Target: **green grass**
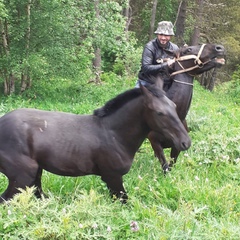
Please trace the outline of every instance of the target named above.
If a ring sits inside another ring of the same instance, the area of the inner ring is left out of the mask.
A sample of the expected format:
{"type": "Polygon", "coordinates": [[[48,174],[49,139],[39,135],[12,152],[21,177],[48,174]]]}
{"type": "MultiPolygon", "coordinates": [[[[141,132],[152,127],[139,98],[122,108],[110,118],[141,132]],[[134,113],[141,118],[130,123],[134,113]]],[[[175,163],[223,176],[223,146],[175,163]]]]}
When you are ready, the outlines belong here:
{"type": "MultiPolygon", "coordinates": [[[[137,152],[131,169],[128,174],[124,176],[124,184],[129,196],[129,203],[123,206],[117,201],[113,202],[110,198],[105,184],[96,176],[90,176],[75,178],[58,176],[45,172],[43,176],[43,189],[48,194],[48,199],[38,200],[33,196],[32,189],[28,189],[15,197],[12,201],[0,206],[0,239],[121,239],[195,240],[240,240],[240,123],[240,107],[230,100],[223,92],[215,91],[211,93],[203,89],[195,82],[193,101],[187,120],[191,131],[192,147],[187,151],[181,153],[175,166],[170,173],[164,176],[159,163],[153,154],[150,144],[147,139],[141,147],[141,151],[137,152]],[[137,223],[138,227],[134,232],[130,226],[133,221],[137,223]]],[[[93,109],[103,105],[106,101],[134,84],[129,82],[118,82],[112,87],[110,82],[99,86],[83,86],[79,92],[79,87],[67,88],[68,84],[55,95],[54,89],[45,96],[35,93],[29,96],[3,98],[0,107],[1,114],[18,107],[30,107],[79,113],[91,113],[93,109]]],[[[0,193],[6,188],[7,184],[6,178],[0,174],[0,193]]],[[[166,150],[167,158],[169,155],[168,150],[166,150]]]]}

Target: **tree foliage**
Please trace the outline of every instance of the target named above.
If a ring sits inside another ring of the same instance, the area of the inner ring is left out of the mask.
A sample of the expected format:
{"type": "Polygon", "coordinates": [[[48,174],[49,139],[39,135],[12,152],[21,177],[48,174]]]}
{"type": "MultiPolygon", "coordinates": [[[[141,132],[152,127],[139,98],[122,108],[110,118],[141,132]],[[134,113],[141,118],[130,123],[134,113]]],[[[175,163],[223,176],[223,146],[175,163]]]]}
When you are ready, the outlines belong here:
{"type": "Polygon", "coordinates": [[[1,53],[0,67],[2,70],[0,74],[1,80],[7,84],[5,91],[6,94],[11,93],[10,86],[13,80],[16,80],[20,86],[23,74],[27,74],[26,79],[34,78],[34,81],[47,77],[56,76],[74,79],[84,76],[85,80],[91,76],[92,71],[92,60],[94,56],[94,47],[100,47],[107,62],[113,63],[117,54],[125,52],[129,50],[130,37],[124,32],[125,24],[125,20],[121,14],[122,8],[116,1],[99,1],[100,17],[96,18],[94,10],[94,2],[71,0],[60,1],[54,0],[53,1],[43,0],[13,1],[1,0],[2,5],[0,19],[0,24],[2,32],[4,31],[6,38],[1,40],[0,55],[1,53]],[[28,5],[32,6],[29,13],[25,12],[28,5]],[[8,76],[14,76],[11,80],[8,76]]]}
{"type": "MultiPolygon", "coordinates": [[[[152,18],[153,3],[145,0],[112,0],[108,1],[104,0],[93,1],[81,0],[21,0],[0,0],[0,27],[1,31],[0,46],[0,80],[3,84],[3,90],[6,95],[15,91],[16,83],[16,93],[31,86],[32,82],[53,77],[67,78],[86,82],[93,78],[95,73],[93,66],[93,61],[96,56],[96,49],[100,49],[101,62],[100,63],[101,71],[108,72],[112,71],[119,75],[126,74],[137,76],[141,55],[141,50],[148,40],[153,37],[151,28],[156,28],[159,21],[165,20],[172,21],[175,25],[176,41],[180,46],[184,43],[190,44],[195,30],[197,43],[213,42],[223,44],[227,50],[227,64],[224,70],[226,72],[225,76],[230,76],[237,69],[240,58],[240,18],[239,14],[240,2],[236,0],[225,1],[221,0],[211,0],[202,1],[201,14],[199,18],[199,0],[184,1],[180,0],[169,0],[157,1],[156,12],[156,17],[152,18]],[[183,14],[179,14],[179,9],[181,5],[185,6],[183,14]],[[95,8],[98,2],[98,9],[95,8]],[[154,19],[155,23],[150,21],[154,19]]],[[[222,78],[221,81],[227,80],[222,78]]]]}

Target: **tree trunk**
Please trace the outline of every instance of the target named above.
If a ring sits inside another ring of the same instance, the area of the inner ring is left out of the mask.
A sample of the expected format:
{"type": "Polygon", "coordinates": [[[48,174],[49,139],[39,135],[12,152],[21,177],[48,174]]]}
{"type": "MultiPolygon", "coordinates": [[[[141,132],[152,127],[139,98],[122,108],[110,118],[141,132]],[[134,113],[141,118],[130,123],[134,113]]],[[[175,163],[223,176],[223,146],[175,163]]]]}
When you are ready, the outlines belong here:
{"type": "Polygon", "coordinates": [[[201,76],[200,83],[204,88],[209,90],[212,91],[213,91],[215,85],[215,81],[217,72],[217,69],[215,68],[213,69],[203,73],[201,76]]]}
{"type": "Polygon", "coordinates": [[[123,15],[126,19],[125,32],[128,32],[129,30],[129,26],[131,22],[132,9],[131,8],[130,4],[130,0],[128,0],[126,5],[127,5],[125,9],[124,7],[123,14],[123,15]]]}
{"type": "Polygon", "coordinates": [[[150,25],[149,40],[149,42],[152,38],[154,31],[156,15],[157,4],[157,0],[153,0],[152,12],[151,17],[150,25]]]}
{"type": "MultiPolygon", "coordinates": [[[[93,66],[95,73],[96,77],[94,82],[99,83],[101,82],[101,80],[100,76],[102,72],[101,69],[101,50],[97,45],[99,44],[96,42],[94,52],[93,66]]],[[[95,11],[95,15],[98,20],[100,16],[99,5],[99,0],[95,0],[95,5],[94,3],[95,11]]],[[[97,41],[97,38],[95,38],[95,42],[96,40],[97,41]]]]}
{"type": "Polygon", "coordinates": [[[96,77],[95,80],[96,83],[101,83],[101,76],[100,76],[102,72],[101,69],[101,50],[100,48],[96,48],[94,54],[95,56],[93,62],[93,69],[94,67],[96,77]]]}
{"type": "Polygon", "coordinates": [[[180,47],[186,44],[184,40],[185,21],[186,19],[187,1],[188,0],[182,0],[179,5],[177,18],[176,23],[176,44],[180,47]]]}
{"type": "Polygon", "coordinates": [[[211,76],[208,88],[208,90],[213,91],[215,84],[216,77],[217,73],[217,69],[215,67],[212,71],[212,76],[211,76]]]}
{"type": "MultiPolygon", "coordinates": [[[[28,0],[28,3],[26,8],[27,20],[26,38],[26,48],[25,46],[26,52],[26,60],[28,60],[29,54],[30,38],[31,30],[30,26],[31,22],[31,8],[32,0],[28,0]]],[[[30,76],[29,66],[27,65],[23,67],[21,81],[21,92],[25,91],[27,89],[25,88],[30,88],[32,84],[32,80],[30,76]]]]}
{"type": "MultiPolygon", "coordinates": [[[[12,73],[10,73],[6,66],[5,68],[1,70],[1,73],[4,80],[4,95],[9,95],[9,94],[14,92],[15,90],[15,79],[12,73]]],[[[2,44],[5,56],[8,58],[9,56],[9,50],[7,34],[8,24],[6,20],[3,23],[0,18],[0,26],[2,37],[2,44]]]]}
{"type": "Polygon", "coordinates": [[[205,0],[196,0],[195,16],[196,18],[195,24],[194,31],[192,36],[191,45],[197,45],[199,44],[200,32],[201,34],[200,27],[202,22],[203,8],[203,1],[205,0]]]}

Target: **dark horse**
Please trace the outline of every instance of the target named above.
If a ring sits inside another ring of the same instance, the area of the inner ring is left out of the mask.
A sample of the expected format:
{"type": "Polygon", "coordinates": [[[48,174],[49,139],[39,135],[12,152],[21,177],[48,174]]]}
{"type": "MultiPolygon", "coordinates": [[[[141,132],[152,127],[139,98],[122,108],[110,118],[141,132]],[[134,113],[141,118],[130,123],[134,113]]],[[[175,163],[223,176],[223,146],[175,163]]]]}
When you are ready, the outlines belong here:
{"type": "MultiPolygon", "coordinates": [[[[193,82],[194,76],[202,73],[216,67],[221,67],[225,62],[223,57],[225,53],[224,47],[220,45],[210,44],[204,44],[202,45],[185,47],[174,53],[176,61],[173,67],[173,71],[171,75],[173,82],[171,86],[166,93],[167,97],[171,99],[177,106],[177,112],[179,117],[182,121],[186,129],[188,130],[186,119],[187,114],[190,107],[192,97],[193,89],[193,82]]],[[[175,163],[178,157],[180,150],[174,147],[171,142],[166,141],[166,139],[162,138],[160,134],[153,131],[151,131],[148,136],[149,139],[155,154],[160,161],[164,172],[169,171],[169,165],[166,160],[164,155],[163,148],[171,148],[170,158],[171,157],[170,167],[175,163]]]]}
{"type": "Polygon", "coordinates": [[[95,110],[93,115],[78,115],[60,112],[54,112],[31,109],[19,109],[8,113],[0,118],[0,171],[7,176],[9,183],[7,188],[0,198],[0,202],[10,199],[17,193],[19,188],[24,188],[27,186],[36,186],[35,195],[40,198],[43,193],[41,183],[41,178],[43,169],[52,173],[65,176],[81,176],[93,174],[101,176],[101,178],[107,185],[111,194],[121,198],[123,202],[127,199],[127,195],[123,186],[122,176],[128,172],[132,164],[133,159],[136,152],[150,131],[153,130],[161,134],[162,138],[170,142],[179,150],[185,150],[189,148],[191,143],[189,136],[178,116],[176,112],[176,105],[169,99],[165,95],[164,91],[154,86],[146,87],[141,86],[141,89],[131,89],[119,95],[105,104],[102,108],[95,110]]]}

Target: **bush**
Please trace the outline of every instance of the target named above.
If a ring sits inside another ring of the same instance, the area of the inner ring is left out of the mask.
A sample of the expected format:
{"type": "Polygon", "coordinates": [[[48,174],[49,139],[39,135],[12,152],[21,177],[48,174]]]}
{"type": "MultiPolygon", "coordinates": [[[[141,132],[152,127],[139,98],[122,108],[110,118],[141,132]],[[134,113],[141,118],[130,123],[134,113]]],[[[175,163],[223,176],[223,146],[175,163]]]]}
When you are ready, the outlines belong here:
{"type": "Polygon", "coordinates": [[[237,104],[240,104],[240,66],[239,66],[237,71],[235,71],[232,77],[232,80],[229,85],[228,93],[234,100],[237,104]]]}

